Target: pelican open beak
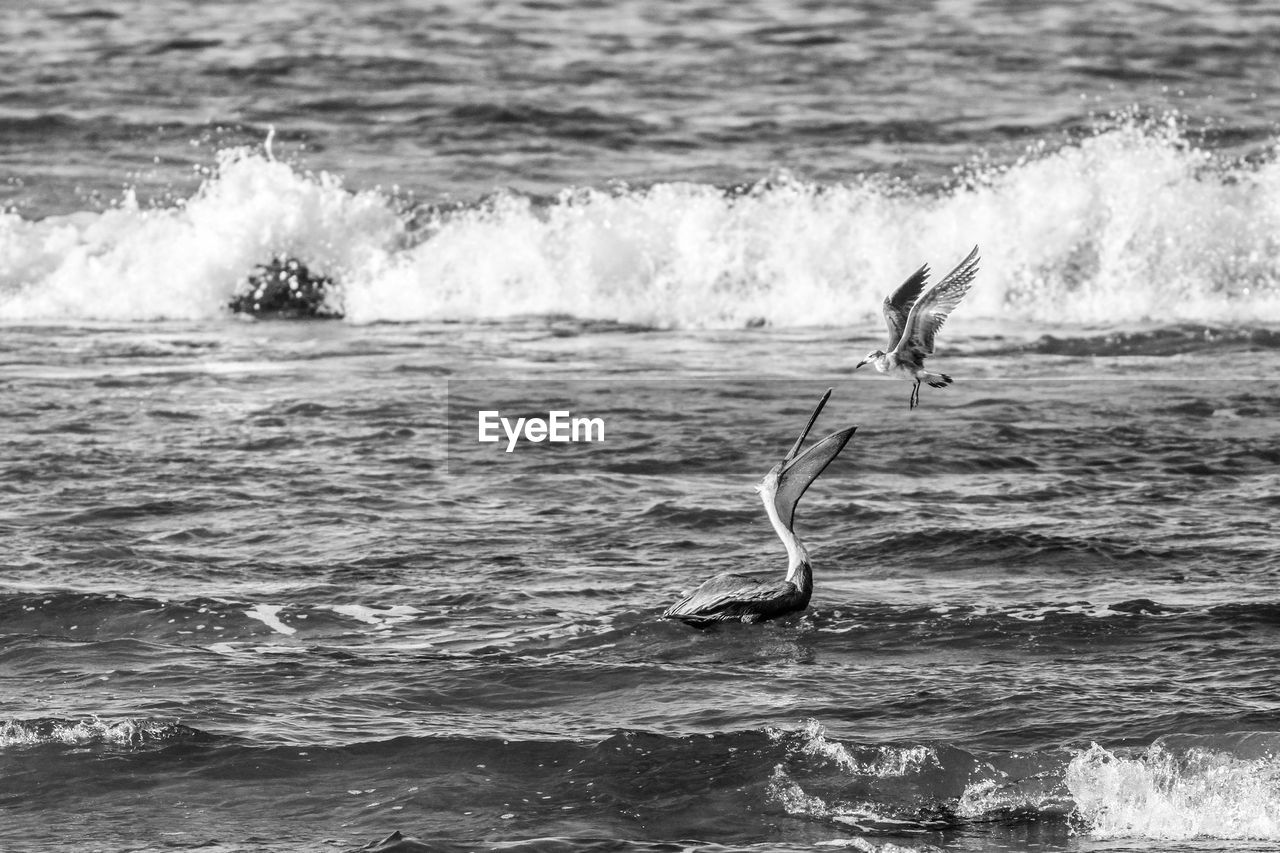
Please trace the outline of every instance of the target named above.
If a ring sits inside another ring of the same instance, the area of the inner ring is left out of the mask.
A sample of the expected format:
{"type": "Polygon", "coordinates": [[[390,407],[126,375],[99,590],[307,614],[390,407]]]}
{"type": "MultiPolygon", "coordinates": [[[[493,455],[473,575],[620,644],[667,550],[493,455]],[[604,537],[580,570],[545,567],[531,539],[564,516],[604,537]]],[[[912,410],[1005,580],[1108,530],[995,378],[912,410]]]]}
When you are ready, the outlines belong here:
{"type": "Polygon", "coordinates": [[[799,500],[807,489],[843,449],[856,430],[857,426],[851,426],[827,436],[801,454],[799,450],[832,392],[829,388],[815,409],[806,427],[785,457],[775,468],[777,480],[774,502],[779,518],[789,529],[793,528],[795,509],[799,500]]]}

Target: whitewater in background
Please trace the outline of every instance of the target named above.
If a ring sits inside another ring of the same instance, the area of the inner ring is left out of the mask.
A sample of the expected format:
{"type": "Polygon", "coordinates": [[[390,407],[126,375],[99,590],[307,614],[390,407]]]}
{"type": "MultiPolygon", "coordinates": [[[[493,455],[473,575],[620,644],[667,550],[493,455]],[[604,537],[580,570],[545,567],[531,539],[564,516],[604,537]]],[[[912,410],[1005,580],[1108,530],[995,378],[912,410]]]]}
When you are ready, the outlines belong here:
{"type": "Polygon", "coordinates": [[[549,200],[505,193],[453,209],[409,208],[376,191],[348,192],[337,175],[310,173],[251,148],[225,151],[193,197],[174,206],[142,208],[128,195],[113,209],[30,220],[11,212],[0,221],[0,320],[212,320],[222,316],[258,266],[289,257],[335,282],[330,306],[354,323],[500,319],[529,314],[555,314],[664,328],[848,325],[872,319],[884,291],[926,260],[942,273],[976,244],[982,248],[983,282],[965,302],[967,316],[1044,324],[1280,323],[1280,163],[1244,163],[1197,148],[1183,137],[1175,117],[1156,122],[1129,117],[1055,150],[1039,144],[1011,165],[970,170],[946,188],[923,192],[874,175],[853,183],[818,185],[781,175],[734,191],[692,182],[565,190],[549,200]]]}

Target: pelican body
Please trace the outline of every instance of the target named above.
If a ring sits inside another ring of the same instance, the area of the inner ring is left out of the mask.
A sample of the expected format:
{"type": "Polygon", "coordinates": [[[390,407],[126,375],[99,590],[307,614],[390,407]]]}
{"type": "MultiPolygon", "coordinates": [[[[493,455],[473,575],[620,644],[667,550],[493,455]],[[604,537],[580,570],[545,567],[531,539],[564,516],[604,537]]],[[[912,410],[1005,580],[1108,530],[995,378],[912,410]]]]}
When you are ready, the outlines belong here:
{"type": "Polygon", "coordinates": [[[939,283],[920,296],[929,278],[929,266],[925,264],[883,301],[883,313],[889,332],[888,351],[876,350],[870,353],[854,369],[872,363],[879,372],[915,381],[908,408],[914,409],[919,404],[919,389],[922,382],[937,388],[945,387],[954,381],[948,374],[925,371],[924,359],[934,353],[934,339],[947,318],[968,291],[978,271],[978,246],[939,283]]]}
{"type": "Polygon", "coordinates": [[[795,509],[800,498],[850,440],[857,427],[851,426],[825,437],[803,453],[798,452],[832,392],[829,388],[815,409],[805,429],[782,461],[773,467],[756,488],[772,526],[787,550],[788,562],[785,578],[764,580],[734,573],[724,573],[707,580],[692,593],[667,609],[661,616],[701,627],[720,622],[758,622],[807,608],[812,595],[813,574],[808,551],[794,532],[795,509]]]}

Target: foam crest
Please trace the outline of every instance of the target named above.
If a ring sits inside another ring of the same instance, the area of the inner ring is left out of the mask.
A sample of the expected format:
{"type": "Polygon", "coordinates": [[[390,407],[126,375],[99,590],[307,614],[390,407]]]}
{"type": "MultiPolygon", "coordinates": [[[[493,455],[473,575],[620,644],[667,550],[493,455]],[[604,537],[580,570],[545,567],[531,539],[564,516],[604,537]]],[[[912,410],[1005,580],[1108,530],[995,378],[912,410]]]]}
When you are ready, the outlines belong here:
{"type": "Polygon", "coordinates": [[[697,184],[661,184],[644,190],[568,192],[543,210],[524,199],[506,198],[440,222],[429,239],[392,260],[390,267],[365,281],[350,309],[357,320],[565,313],[660,326],[729,327],[764,321],[780,326],[874,323],[883,293],[927,259],[938,279],[976,243],[983,247],[982,276],[961,310],[972,316],[1064,323],[1127,323],[1143,321],[1280,322],[1280,250],[1272,236],[1280,225],[1280,164],[1242,167],[1188,144],[1175,120],[1153,123],[1129,119],[1056,151],[1041,146],[1010,167],[989,170],[944,193],[919,193],[875,179],[823,187],[783,178],[735,195],[697,184]]]}
{"type": "Polygon", "coordinates": [[[1073,758],[1066,772],[1066,783],[1076,803],[1076,815],[1090,835],[1100,838],[1136,838],[1166,840],[1183,840],[1200,838],[1280,840],[1280,758],[1274,753],[1245,757],[1224,750],[1194,746],[1177,750],[1158,742],[1141,754],[1125,758],[1095,744],[1073,758]]]}
{"type": "Polygon", "coordinates": [[[767,786],[768,798],[789,814],[844,824],[862,831],[911,831],[944,825],[934,804],[944,801],[950,788],[969,773],[969,761],[958,774],[945,768],[936,748],[924,745],[900,746],[889,744],[844,744],[828,737],[822,724],[810,719],[799,731],[769,730],[773,740],[787,744],[786,760],[774,767],[767,786]]]}
{"type": "Polygon", "coordinates": [[[227,304],[257,266],[286,255],[333,282],[349,322],[492,319],[528,314],[561,314],[662,327],[736,327],[761,322],[780,326],[874,324],[883,294],[926,260],[938,278],[978,243],[983,257],[979,282],[958,311],[969,316],[1053,323],[1277,323],[1280,312],[1280,163],[1241,164],[1190,144],[1175,118],[1151,122],[1128,117],[1057,149],[1042,144],[1011,165],[982,170],[944,191],[922,191],[875,177],[840,185],[819,185],[781,177],[735,193],[697,183],[661,183],[645,188],[567,190],[549,203],[507,193],[462,209],[401,215],[392,200],[375,192],[349,193],[334,176],[308,174],[262,155],[226,152],[196,195],[173,208],[142,210],[128,197],[115,209],[30,222],[12,213],[0,216],[0,320],[210,318],[228,314],[227,304]]]}
{"type": "Polygon", "coordinates": [[[966,785],[955,806],[955,815],[970,820],[988,820],[998,816],[1014,814],[1068,814],[1072,806],[1061,785],[1061,764],[1052,770],[1022,778],[1010,778],[1008,774],[991,768],[995,775],[989,778],[978,778],[966,785]]]}
{"type": "Polygon", "coordinates": [[[780,805],[789,815],[806,817],[837,822],[865,831],[892,829],[896,827],[915,828],[919,826],[919,821],[905,820],[892,814],[882,805],[868,801],[856,803],[852,802],[829,801],[819,796],[809,794],[779,765],[774,770],[766,789],[770,799],[780,805]]]}
{"type": "Polygon", "coordinates": [[[373,626],[379,630],[388,630],[396,624],[411,621],[423,611],[408,605],[394,605],[377,607],[353,604],[347,605],[332,605],[327,608],[334,612],[373,626]]]}
{"type": "Polygon", "coordinates": [[[850,774],[880,778],[899,777],[921,772],[929,768],[937,769],[941,766],[937,753],[933,747],[918,745],[907,747],[887,746],[875,746],[859,748],[857,756],[846,746],[827,737],[825,727],[816,720],[809,720],[801,732],[803,754],[821,757],[838,765],[850,774]]]}
{"type": "Polygon", "coordinates": [[[554,204],[540,209],[524,198],[504,197],[439,222],[432,236],[353,288],[347,306],[355,321],[559,313],[659,326],[731,327],[762,318],[781,326],[823,323],[834,313],[852,319],[865,308],[852,302],[867,263],[887,265],[878,251],[857,251],[858,219],[876,220],[886,198],[869,186],[821,188],[790,180],[732,197],[713,187],[695,184],[660,184],[647,189],[612,193],[590,190],[564,193],[554,204]]]}
{"type": "Polygon", "coordinates": [[[401,235],[403,224],[384,198],[374,193],[347,193],[333,176],[300,174],[286,164],[238,150],[222,153],[217,167],[194,197],[173,208],[140,209],[130,194],[116,208],[100,213],[87,212],[30,222],[12,213],[0,215],[0,319],[11,321],[77,319],[138,320],[210,318],[227,314],[227,303],[257,265],[282,255],[304,257],[314,272],[343,280],[366,268],[401,235]]]}
{"type": "Polygon", "coordinates": [[[164,740],[195,731],[177,724],[150,720],[128,719],[113,721],[93,717],[81,720],[41,720],[35,721],[7,720],[0,724],[0,748],[49,744],[63,744],[75,746],[102,744],[121,746],[136,746],[157,740],[164,740]]]}
{"type": "Polygon", "coordinates": [[[1040,320],[1080,322],[1280,319],[1280,258],[1270,236],[1280,224],[1280,167],[1274,162],[1244,169],[1186,143],[1174,118],[1158,124],[1130,121],[1052,153],[1039,152],[1007,170],[979,177],[971,188],[944,201],[942,208],[968,209],[971,226],[990,247],[983,263],[994,285],[973,290],[981,312],[992,315],[1003,306],[1019,316],[1040,320]]]}
{"type": "Polygon", "coordinates": [[[297,629],[282,622],[279,615],[283,609],[283,605],[277,605],[257,604],[251,609],[244,611],[245,615],[262,622],[274,631],[281,634],[290,635],[297,633],[297,629]]]}

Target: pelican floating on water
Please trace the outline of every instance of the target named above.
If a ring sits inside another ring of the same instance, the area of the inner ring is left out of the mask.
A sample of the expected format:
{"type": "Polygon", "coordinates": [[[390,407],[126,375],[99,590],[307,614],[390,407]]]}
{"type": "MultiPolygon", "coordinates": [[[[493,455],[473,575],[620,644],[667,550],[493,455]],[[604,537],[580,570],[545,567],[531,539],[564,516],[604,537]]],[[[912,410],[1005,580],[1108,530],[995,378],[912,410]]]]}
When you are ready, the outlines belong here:
{"type": "Polygon", "coordinates": [[[757,622],[805,609],[811,599],[813,578],[808,552],[793,531],[796,506],[802,495],[846,445],[857,427],[851,426],[825,437],[803,453],[798,452],[832,392],[829,388],[816,407],[806,427],[783,460],[773,467],[756,487],[773,527],[786,548],[789,560],[785,579],[763,580],[732,573],[723,573],[708,580],[691,594],[670,607],[662,614],[664,618],[677,619],[699,627],[722,621],[757,622]]]}
{"type": "Polygon", "coordinates": [[[887,351],[877,350],[870,353],[854,369],[871,362],[880,373],[892,374],[915,380],[909,408],[913,409],[919,404],[919,389],[922,381],[939,388],[952,384],[952,378],[948,374],[927,372],[923,366],[925,358],[933,354],[935,337],[949,315],[958,305],[970,288],[978,270],[978,246],[939,283],[920,296],[930,273],[926,263],[884,300],[883,311],[890,337],[887,351]]]}

